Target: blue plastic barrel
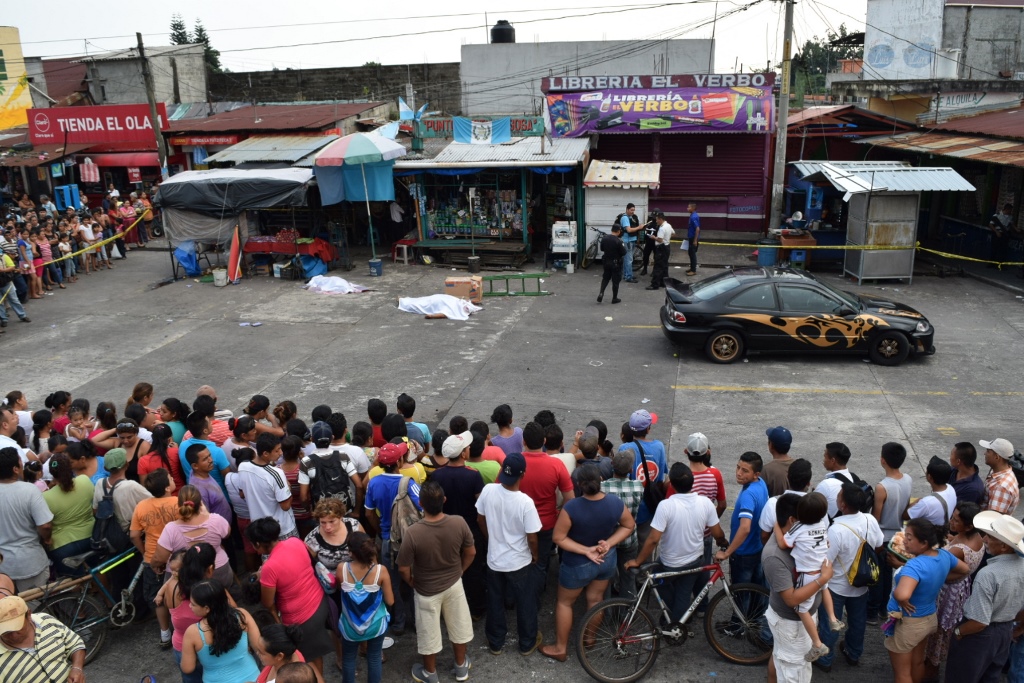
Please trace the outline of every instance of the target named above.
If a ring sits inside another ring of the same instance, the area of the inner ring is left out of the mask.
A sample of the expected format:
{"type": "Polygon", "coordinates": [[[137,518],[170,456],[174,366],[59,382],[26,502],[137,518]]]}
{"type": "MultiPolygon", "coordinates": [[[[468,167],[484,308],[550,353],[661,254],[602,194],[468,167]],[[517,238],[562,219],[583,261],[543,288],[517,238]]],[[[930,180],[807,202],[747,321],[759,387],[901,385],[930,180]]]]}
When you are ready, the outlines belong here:
{"type": "Polygon", "coordinates": [[[383,275],[382,259],[377,258],[369,260],[370,276],[375,277],[379,277],[383,275]]]}
{"type": "Polygon", "coordinates": [[[758,241],[758,258],[757,262],[758,266],[767,267],[773,267],[777,265],[780,242],[774,239],[763,239],[758,241]]]}

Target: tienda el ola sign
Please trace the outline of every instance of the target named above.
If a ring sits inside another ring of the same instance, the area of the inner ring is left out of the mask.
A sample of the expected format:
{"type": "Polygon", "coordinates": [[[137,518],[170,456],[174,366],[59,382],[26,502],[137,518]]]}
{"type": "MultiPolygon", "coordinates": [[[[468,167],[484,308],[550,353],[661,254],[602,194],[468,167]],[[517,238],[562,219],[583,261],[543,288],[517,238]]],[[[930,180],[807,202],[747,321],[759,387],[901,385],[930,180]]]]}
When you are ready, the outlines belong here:
{"type": "MultiPolygon", "coordinates": [[[[79,144],[125,142],[154,142],[154,135],[150,119],[149,106],[144,104],[118,105],[32,109],[28,110],[29,137],[31,142],[40,144],[51,143],[75,143],[79,144]]],[[[161,130],[168,129],[166,106],[161,103],[156,106],[161,130]]]]}

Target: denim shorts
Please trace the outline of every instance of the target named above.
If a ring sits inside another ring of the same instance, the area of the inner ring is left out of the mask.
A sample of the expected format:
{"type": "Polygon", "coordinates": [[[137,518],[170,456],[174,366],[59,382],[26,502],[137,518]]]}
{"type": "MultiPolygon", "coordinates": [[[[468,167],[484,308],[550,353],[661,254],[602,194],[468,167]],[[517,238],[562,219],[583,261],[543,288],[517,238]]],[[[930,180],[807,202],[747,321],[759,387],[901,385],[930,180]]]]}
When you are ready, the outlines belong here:
{"type": "Polygon", "coordinates": [[[616,549],[612,547],[606,555],[602,563],[598,564],[587,560],[582,565],[569,565],[563,561],[560,566],[559,577],[559,585],[570,590],[580,589],[584,588],[594,581],[603,580],[610,580],[615,577],[617,567],[616,556],[616,549]]]}

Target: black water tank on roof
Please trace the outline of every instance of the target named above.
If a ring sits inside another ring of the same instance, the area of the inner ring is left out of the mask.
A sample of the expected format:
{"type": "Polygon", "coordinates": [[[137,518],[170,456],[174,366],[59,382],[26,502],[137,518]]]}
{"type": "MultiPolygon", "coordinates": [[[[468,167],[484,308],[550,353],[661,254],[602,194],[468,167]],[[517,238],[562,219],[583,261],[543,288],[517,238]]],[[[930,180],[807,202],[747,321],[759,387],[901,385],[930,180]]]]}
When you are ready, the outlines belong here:
{"type": "Polygon", "coordinates": [[[499,20],[496,24],[490,31],[492,44],[505,43],[515,43],[515,28],[506,20],[499,20]]]}

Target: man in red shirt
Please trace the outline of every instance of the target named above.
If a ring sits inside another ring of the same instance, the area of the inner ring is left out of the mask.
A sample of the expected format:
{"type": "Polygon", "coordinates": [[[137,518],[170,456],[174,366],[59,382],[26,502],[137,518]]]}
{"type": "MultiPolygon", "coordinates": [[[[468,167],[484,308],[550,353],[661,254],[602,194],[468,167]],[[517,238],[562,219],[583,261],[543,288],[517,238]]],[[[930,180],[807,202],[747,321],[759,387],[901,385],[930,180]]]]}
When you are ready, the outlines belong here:
{"type": "Polygon", "coordinates": [[[558,459],[550,456],[543,450],[545,442],[544,430],[538,423],[530,422],[523,430],[523,441],[526,449],[523,454],[527,462],[527,469],[519,489],[534,501],[541,523],[541,530],[537,535],[538,558],[536,566],[540,575],[538,601],[546,588],[548,568],[553,546],[553,530],[559,514],[557,499],[557,492],[561,491],[563,504],[574,498],[573,484],[565,465],[558,459]]]}

